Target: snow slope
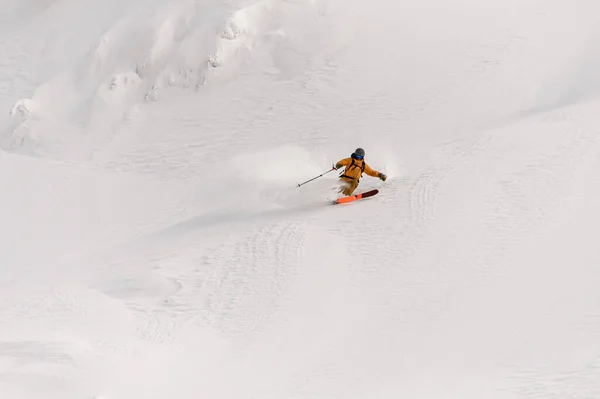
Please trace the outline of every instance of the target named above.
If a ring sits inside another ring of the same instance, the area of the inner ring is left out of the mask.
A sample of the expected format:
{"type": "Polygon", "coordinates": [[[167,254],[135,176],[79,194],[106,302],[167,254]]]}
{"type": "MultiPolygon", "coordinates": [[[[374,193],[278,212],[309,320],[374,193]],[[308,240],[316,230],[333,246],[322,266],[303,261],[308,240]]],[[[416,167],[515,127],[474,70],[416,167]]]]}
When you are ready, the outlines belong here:
{"type": "Polygon", "coordinates": [[[539,1],[428,0],[417,2],[314,0],[195,1],[191,0],[4,0],[0,12],[0,277],[0,397],[13,399],[252,398],[600,398],[600,254],[594,238],[600,219],[600,90],[597,16],[600,8],[596,1],[539,1]],[[295,185],[319,174],[360,146],[366,149],[369,164],[390,176],[386,183],[364,176],[359,189],[380,188],[379,196],[348,205],[332,206],[326,202],[336,196],[334,172],[299,188],[295,185]]]}

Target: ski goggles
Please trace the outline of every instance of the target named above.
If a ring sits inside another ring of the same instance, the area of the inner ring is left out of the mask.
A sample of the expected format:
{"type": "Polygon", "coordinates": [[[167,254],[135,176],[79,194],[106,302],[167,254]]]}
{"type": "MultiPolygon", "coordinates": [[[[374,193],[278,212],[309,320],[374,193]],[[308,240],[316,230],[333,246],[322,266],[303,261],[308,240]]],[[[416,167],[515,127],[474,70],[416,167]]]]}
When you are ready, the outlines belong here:
{"type": "Polygon", "coordinates": [[[356,159],[361,160],[365,157],[361,155],[356,155],[355,153],[354,158],[356,159]]]}

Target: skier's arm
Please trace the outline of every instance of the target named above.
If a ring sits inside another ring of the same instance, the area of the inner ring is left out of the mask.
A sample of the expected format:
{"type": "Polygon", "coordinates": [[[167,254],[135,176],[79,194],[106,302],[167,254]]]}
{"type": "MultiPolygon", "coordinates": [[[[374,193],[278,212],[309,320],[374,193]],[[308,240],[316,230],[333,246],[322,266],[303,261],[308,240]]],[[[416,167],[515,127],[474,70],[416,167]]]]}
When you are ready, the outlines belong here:
{"type": "Polygon", "coordinates": [[[339,161],[334,165],[335,169],[339,169],[343,166],[344,167],[348,167],[351,163],[351,158],[346,158],[339,161]]]}
{"type": "Polygon", "coordinates": [[[368,175],[373,177],[377,177],[384,181],[385,181],[387,177],[382,173],[372,168],[367,164],[365,164],[365,168],[364,172],[368,175]]]}

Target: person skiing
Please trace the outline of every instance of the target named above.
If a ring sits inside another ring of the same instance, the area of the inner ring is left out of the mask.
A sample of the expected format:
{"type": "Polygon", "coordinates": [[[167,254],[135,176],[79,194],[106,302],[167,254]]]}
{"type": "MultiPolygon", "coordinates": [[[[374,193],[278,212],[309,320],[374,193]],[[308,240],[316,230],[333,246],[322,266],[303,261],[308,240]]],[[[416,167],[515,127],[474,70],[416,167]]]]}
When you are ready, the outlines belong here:
{"type": "Polygon", "coordinates": [[[334,165],[334,169],[338,170],[342,167],[346,167],[339,178],[342,180],[342,187],[339,192],[349,197],[355,191],[359,184],[359,181],[363,173],[373,177],[377,177],[384,181],[388,178],[386,175],[378,171],[371,168],[364,160],[365,152],[363,148],[357,148],[350,156],[339,161],[334,165]]]}

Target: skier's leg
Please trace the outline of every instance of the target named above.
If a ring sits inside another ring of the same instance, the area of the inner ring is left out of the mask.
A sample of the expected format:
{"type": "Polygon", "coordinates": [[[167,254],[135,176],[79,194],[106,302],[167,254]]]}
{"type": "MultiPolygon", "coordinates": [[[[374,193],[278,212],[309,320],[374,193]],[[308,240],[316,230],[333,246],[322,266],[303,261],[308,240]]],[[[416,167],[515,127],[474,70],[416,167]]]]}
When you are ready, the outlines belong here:
{"type": "Polygon", "coordinates": [[[350,187],[350,183],[348,179],[344,178],[340,178],[338,184],[338,193],[344,193],[350,187]]]}
{"type": "Polygon", "coordinates": [[[351,180],[349,181],[348,182],[348,186],[347,188],[343,190],[343,194],[349,196],[355,191],[358,186],[358,181],[356,180],[351,180]]]}

